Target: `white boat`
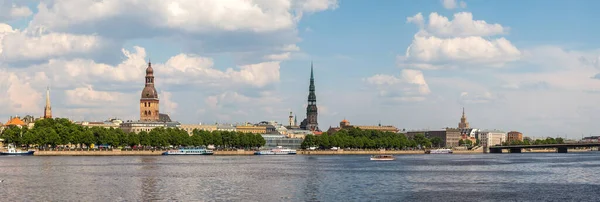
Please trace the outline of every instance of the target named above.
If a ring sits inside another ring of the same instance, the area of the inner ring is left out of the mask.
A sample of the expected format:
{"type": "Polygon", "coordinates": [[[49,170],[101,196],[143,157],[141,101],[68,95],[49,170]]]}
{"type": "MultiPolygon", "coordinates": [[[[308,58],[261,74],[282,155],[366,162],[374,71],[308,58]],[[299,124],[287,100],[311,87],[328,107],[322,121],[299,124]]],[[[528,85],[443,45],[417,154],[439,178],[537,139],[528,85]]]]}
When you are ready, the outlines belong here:
{"type": "Polygon", "coordinates": [[[375,161],[391,161],[395,160],[395,157],[391,155],[372,155],[370,159],[370,160],[375,161]]]}
{"type": "Polygon", "coordinates": [[[214,154],[212,150],[209,150],[201,148],[180,148],[182,149],[173,150],[169,150],[165,152],[162,153],[162,155],[212,155],[214,154]]]}
{"type": "Polygon", "coordinates": [[[276,146],[278,147],[270,150],[266,150],[258,151],[253,154],[257,155],[294,155],[296,154],[296,150],[293,150],[288,148],[284,148],[281,146],[276,146]]]}
{"type": "Polygon", "coordinates": [[[451,154],[454,152],[450,149],[434,149],[436,150],[431,150],[424,152],[427,154],[451,154]]]}
{"type": "Polygon", "coordinates": [[[35,151],[24,151],[16,149],[11,143],[9,146],[8,144],[8,151],[6,152],[0,152],[0,155],[33,155],[35,151]]]}

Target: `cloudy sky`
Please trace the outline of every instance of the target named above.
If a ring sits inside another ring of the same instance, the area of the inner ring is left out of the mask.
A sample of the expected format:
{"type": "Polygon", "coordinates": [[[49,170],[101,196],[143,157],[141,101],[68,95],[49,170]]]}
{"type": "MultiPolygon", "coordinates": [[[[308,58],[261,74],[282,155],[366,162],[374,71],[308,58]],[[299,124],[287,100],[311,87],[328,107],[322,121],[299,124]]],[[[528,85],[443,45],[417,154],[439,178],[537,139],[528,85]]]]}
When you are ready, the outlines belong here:
{"type": "Polygon", "coordinates": [[[599,1],[527,1],[521,2],[468,0],[390,1],[310,0],[201,0],[146,1],[132,0],[0,0],[0,116],[27,115],[42,116],[45,88],[50,85],[54,116],[93,121],[116,117],[126,120],[139,120],[138,104],[147,60],[152,59],[162,112],[183,123],[204,123],[273,120],[286,123],[290,110],[297,114],[299,121],[304,119],[311,61],[314,62],[320,126],[324,130],[345,118],[353,124],[367,125],[381,123],[409,129],[456,127],[464,106],[471,126],[484,129],[517,130],[529,136],[566,136],[579,139],[582,135],[600,135],[600,67],[599,30],[593,26],[600,15],[596,11],[599,1]]]}

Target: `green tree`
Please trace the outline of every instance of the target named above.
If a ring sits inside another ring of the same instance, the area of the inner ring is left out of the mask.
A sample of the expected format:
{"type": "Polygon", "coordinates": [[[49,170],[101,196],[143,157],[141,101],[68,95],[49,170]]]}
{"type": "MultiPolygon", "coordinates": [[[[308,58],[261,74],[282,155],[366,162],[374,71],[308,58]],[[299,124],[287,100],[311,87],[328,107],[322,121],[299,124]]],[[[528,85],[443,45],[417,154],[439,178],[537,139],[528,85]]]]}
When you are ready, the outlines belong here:
{"type": "Polygon", "coordinates": [[[464,141],[464,143],[467,147],[471,147],[472,145],[472,141],[468,139],[464,141]]]}
{"type": "Polygon", "coordinates": [[[432,137],[434,138],[430,138],[432,139],[430,140],[432,144],[435,147],[439,147],[437,148],[441,147],[442,143],[442,139],[439,137],[432,137]]]}
{"type": "Polygon", "coordinates": [[[460,139],[462,140],[459,140],[458,144],[460,145],[458,146],[463,146],[465,144],[464,140],[460,139]]]}

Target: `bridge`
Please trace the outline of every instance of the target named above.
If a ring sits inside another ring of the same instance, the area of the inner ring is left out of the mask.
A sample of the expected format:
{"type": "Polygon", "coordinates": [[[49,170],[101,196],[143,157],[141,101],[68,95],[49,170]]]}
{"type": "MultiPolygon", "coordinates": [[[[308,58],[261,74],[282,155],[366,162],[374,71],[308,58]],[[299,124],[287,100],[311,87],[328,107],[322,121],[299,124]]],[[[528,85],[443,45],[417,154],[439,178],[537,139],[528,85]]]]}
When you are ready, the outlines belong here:
{"type": "Polygon", "coordinates": [[[571,143],[569,144],[552,144],[530,145],[521,145],[499,146],[493,146],[489,147],[489,152],[492,153],[502,153],[503,148],[504,149],[508,149],[509,153],[521,153],[522,149],[543,148],[555,148],[557,149],[557,153],[567,153],[568,149],[568,148],[587,147],[600,147],[600,143],[571,143]]]}

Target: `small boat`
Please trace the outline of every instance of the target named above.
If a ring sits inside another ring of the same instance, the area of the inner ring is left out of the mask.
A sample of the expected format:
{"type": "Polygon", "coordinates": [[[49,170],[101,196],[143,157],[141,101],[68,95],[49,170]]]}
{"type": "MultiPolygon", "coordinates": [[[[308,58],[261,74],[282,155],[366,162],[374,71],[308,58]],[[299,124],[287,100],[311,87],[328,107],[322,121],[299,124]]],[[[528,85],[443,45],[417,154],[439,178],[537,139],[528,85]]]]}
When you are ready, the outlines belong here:
{"type": "Polygon", "coordinates": [[[293,150],[288,148],[284,148],[281,146],[276,146],[278,147],[270,150],[266,150],[258,151],[253,154],[257,155],[294,155],[296,154],[296,150],[293,150]]]}
{"type": "Polygon", "coordinates": [[[454,152],[450,149],[436,149],[434,150],[429,150],[424,153],[428,154],[451,154],[454,152]]]}
{"type": "Polygon", "coordinates": [[[372,155],[370,159],[370,160],[375,161],[390,161],[395,160],[395,157],[391,155],[372,155]]]}
{"type": "Polygon", "coordinates": [[[16,149],[13,145],[8,145],[8,151],[6,152],[0,152],[0,155],[33,155],[35,151],[24,151],[16,149]]]}
{"type": "Polygon", "coordinates": [[[173,150],[169,150],[165,152],[162,153],[162,155],[212,155],[215,153],[211,150],[209,150],[202,148],[179,148],[181,149],[173,150]]]}

